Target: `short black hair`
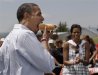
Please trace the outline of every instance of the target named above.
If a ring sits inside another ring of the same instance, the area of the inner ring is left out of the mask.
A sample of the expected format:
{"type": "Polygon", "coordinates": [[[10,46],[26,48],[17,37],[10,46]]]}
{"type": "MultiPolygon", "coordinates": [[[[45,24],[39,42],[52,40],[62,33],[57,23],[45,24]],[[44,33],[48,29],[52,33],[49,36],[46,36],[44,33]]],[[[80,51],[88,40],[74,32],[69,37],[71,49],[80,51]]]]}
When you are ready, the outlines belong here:
{"type": "Polygon", "coordinates": [[[37,4],[33,3],[24,3],[18,8],[17,13],[17,18],[20,23],[24,17],[24,13],[26,12],[30,14],[32,13],[32,8],[35,6],[39,6],[37,4]]]}
{"type": "Polygon", "coordinates": [[[55,43],[57,44],[60,43],[62,44],[64,42],[60,39],[56,39],[55,43]]]}
{"type": "Polygon", "coordinates": [[[82,29],[82,27],[78,24],[73,24],[71,27],[70,32],[72,33],[74,28],[79,28],[81,33],[82,29]]]}

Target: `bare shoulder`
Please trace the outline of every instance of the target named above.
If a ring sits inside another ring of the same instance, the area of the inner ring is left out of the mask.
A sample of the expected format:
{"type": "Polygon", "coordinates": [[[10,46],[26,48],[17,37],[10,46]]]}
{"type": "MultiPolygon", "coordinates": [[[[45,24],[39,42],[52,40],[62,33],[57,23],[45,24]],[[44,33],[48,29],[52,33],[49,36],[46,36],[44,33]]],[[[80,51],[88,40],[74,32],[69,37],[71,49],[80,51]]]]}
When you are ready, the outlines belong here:
{"type": "Polygon", "coordinates": [[[89,50],[90,49],[90,45],[89,42],[86,41],[83,45],[84,45],[85,49],[89,50]]]}
{"type": "Polygon", "coordinates": [[[84,46],[89,46],[90,45],[89,42],[86,41],[84,44],[86,45],[84,46]]]}
{"type": "Polygon", "coordinates": [[[68,42],[64,42],[63,44],[63,48],[68,48],[69,47],[69,43],[68,42]]]}

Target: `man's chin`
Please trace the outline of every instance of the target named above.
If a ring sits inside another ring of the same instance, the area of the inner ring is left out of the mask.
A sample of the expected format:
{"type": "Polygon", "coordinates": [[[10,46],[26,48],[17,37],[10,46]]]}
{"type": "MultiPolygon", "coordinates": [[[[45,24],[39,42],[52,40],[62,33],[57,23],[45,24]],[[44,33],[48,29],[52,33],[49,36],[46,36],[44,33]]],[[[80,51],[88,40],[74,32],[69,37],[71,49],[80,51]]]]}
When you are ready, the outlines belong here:
{"type": "Polygon", "coordinates": [[[33,32],[36,34],[37,34],[37,32],[33,32]]]}
{"type": "Polygon", "coordinates": [[[38,34],[36,33],[40,30],[38,30],[34,32],[36,34],[38,34]]]}

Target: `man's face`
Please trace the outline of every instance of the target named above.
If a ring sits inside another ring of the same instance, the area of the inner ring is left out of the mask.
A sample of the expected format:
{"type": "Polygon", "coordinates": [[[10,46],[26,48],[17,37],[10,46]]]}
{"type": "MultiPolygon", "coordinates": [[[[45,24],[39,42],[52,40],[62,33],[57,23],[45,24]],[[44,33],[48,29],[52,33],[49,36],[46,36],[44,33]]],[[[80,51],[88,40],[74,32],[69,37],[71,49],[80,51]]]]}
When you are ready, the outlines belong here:
{"type": "Polygon", "coordinates": [[[39,29],[39,24],[43,22],[44,19],[41,12],[40,8],[37,6],[36,5],[33,9],[33,12],[29,19],[30,27],[31,29],[32,27],[31,31],[32,29],[36,34],[39,29]]]}

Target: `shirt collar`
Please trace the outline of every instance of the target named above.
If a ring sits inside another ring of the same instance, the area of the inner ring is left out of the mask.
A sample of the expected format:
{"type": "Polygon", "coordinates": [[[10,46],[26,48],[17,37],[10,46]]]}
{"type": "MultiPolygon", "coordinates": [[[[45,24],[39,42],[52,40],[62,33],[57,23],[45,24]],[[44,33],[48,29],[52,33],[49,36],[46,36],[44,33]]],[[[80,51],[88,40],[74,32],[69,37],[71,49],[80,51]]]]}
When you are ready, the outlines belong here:
{"type": "Polygon", "coordinates": [[[21,24],[15,24],[14,27],[14,29],[20,29],[20,28],[24,29],[29,30],[27,27],[21,24]]]}
{"type": "Polygon", "coordinates": [[[32,31],[28,28],[25,26],[21,24],[15,24],[13,29],[21,29],[28,30],[35,35],[33,31],[32,31]]]}

